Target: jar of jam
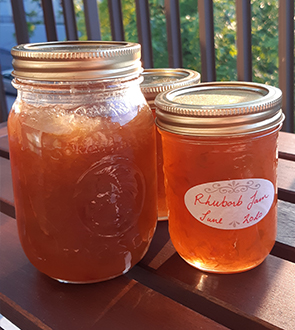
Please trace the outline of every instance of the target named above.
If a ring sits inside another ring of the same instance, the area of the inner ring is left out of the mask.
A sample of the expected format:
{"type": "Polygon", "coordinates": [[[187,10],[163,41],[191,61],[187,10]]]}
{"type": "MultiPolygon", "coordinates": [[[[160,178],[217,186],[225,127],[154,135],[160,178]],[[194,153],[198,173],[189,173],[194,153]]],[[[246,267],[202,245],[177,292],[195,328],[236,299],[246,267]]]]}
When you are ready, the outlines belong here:
{"type": "Polygon", "coordinates": [[[8,125],[10,154],[17,223],[20,240],[27,257],[36,268],[49,276],[62,282],[87,283],[103,281],[124,274],[145,255],[154,233],[157,219],[156,143],[154,117],[140,89],[141,76],[140,45],[124,42],[73,41],[18,45],[12,49],[14,72],[13,85],[18,89],[18,95],[9,116],[8,125]]]}
{"type": "MultiPolygon", "coordinates": [[[[200,74],[194,70],[184,69],[164,68],[166,69],[147,69],[143,71],[142,75],[144,79],[141,85],[141,89],[155,117],[155,109],[156,107],[154,101],[157,95],[162,92],[172,89],[199,83],[200,81],[200,74]]],[[[160,135],[157,131],[156,135],[157,147],[157,166],[158,188],[158,220],[167,220],[168,210],[167,212],[165,189],[163,168],[162,144],[160,135]]]]}
{"type": "Polygon", "coordinates": [[[212,82],[176,89],[157,96],[155,103],[157,107],[156,121],[162,137],[166,191],[169,214],[168,223],[172,242],[179,255],[192,266],[205,271],[220,273],[232,273],[245,271],[259,265],[267,256],[275,243],[277,222],[277,139],[284,117],[281,108],[282,92],[277,88],[261,84],[241,82],[212,82]]]}

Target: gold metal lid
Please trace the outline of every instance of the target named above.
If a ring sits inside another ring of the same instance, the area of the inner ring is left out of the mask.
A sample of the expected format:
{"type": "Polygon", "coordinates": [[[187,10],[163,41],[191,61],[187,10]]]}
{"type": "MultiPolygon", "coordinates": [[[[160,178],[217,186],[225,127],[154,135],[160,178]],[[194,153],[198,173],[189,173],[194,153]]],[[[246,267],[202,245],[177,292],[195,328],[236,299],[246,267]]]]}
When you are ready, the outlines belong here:
{"type": "Polygon", "coordinates": [[[64,42],[52,42],[28,44],[22,44],[12,48],[11,53],[13,57],[12,63],[14,68],[13,76],[19,79],[25,79],[41,81],[74,81],[97,80],[104,80],[118,78],[129,78],[136,77],[142,72],[141,61],[141,46],[135,43],[123,42],[85,41],[66,41],[64,42]]]}
{"type": "Polygon", "coordinates": [[[177,68],[179,69],[169,68],[159,68],[157,69],[147,69],[143,71],[142,75],[144,79],[141,85],[141,89],[145,97],[149,101],[153,101],[159,93],[176,88],[189,85],[196,84],[200,82],[201,74],[193,70],[177,68]]]}
{"type": "Polygon", "coordinates": [[[282,95],[281,90],[275,87],[257,83],[237,82],[213,82],[209,83],[203,83],[171,90],[158,95],[155,100],[156,110],[156,124],[161,129],[178,134],[200,136],[225,136],[240,135],[264,131],[278,126],[284,121],[284,115],[281,109],[282,95]]]}

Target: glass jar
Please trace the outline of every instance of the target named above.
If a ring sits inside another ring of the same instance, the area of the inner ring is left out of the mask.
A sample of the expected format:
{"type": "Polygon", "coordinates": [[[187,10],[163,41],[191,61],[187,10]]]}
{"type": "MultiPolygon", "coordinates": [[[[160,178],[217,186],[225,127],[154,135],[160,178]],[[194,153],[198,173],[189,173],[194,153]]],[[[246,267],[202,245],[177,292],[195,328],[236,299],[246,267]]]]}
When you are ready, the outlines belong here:
{"type": "MultiPolygon", "coordinates": [[[[151,108],[155,118],[155,111],[156,107],[154,101],[157,95],[162,92],[175,88],[200,83],[200,74],[194,70],[184,69],[164,68],[166,69],[156,68],[158,69],[147,69],[143,71],[142,75],[144,79],[141,85],[141,89],[151,108]]],[[[156,132],[157,150],[157,166],[158,188],[158,220],[167,220],[168,212],[166,204],[166,199],[163,166],[162,145],[160,133],[156,132]]]]}
{"type": "Polygon", "coordinates": [[[157,219],[156,145],[153,115],[140,89],[141,76],[140,45],[123,42],[83,42],[75,41],[20,45],[12,49],[14,72],[13,84],[19,92],[9,116],[8,124],[10,155],[17,222],[20,240],[27,257],[38,270],[61,282],[88,283],[101,281],[115,277],[126,272],[138,262],[146,253],[154,233],[157,219]]]}
{"type": "Polygon", "coordinates": [[[169,231],[173,245],[182,258],[194,267],[208,272],[225,273],[241,272],[253,268],[262,262],[270,252],[275,242],[277,221],[277,139],[284,117],[281,108],[281,91],[277,88],[261,84],[238,82],[219,83],[215,82],[181,88],[163,93],[156,98],[156,119],[162,138],[167,200],[169,212],[169,231]]]}

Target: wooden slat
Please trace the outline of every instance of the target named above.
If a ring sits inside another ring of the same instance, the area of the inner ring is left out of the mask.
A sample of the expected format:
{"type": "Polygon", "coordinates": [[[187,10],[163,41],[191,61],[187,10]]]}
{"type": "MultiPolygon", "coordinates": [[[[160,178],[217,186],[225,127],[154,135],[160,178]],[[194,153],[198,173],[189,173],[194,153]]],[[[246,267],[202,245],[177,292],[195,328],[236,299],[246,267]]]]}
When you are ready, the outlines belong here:
{"type": "Polygon", "coordinates": [[[251,40],[251,5],[250,0],[238,0],[236,2],[237,40],[237,72],[238,80],[243,81],[252,81],[252,63],[251,40]]]}
{"type": "Polygon", "coordinates": [[[284,132],[280,132],[278,141],[279,157],[280,157],[279,162],[278,174],[279,190],[279,199],[288,202],[295,203],[295,142],[295,134],[288,133],[284,132]]]}
{"type": "Polygon", "coordinates": [[[0,175],[1,173],[0,180],[0,208],[1,212],[6,214],[12,217],[15,217],[14,202],[11,173],[10,162],[6,159],[1,157],[0,160],[0,175]]]}
{"type": "Polygon", "coordinates": [[[53,7],[52,0],[41,0],[43,12],[45,27],[46,31],[47,41],[56,41],[58,40],[57,35],[55,19],[53,7]]]}
{"type": "MultiPolygon", "coordinates": [[[[279,200],[278,203],[278,214],[277,237],[277,242],[292,247],[295,249],[295,204],[286,202],[279,200]]],[[[295,259],[295,250],[293,252],[293,256],[295,259]]],[[[289,260],[291,259],[286,259],[289,260]]]]}
{"type": "Polygon", "coordinates": [[[12,0],[11,3],[12,9],[15,28],[16,37],[17,41],[18,44],[27,43],[29,43],[29,37],[25,13],[23,0],[12,0]]]}
{"type": "Polygon", "coordinates": [[[294,191],[289,192],[291,191],[281,188],[279,186],[278,191],[278,197],[280,200],[288,202],[293,203],[295,202],[295,195],[294,191]]]}
{"type": "Polygon", "coordinates": [[[180,23],[179,0],[165,0],[165,10],[167,30],[168,53],[169,67],[174,68],[179,68],[183,67],[182,58],[182,51],[181,38],[180,23]]]}
{"type": "Polygon", "coordinates": [[[7,123],[5,122],[1,123],[0,124],[0,157],[7,158],[5,159],[9,159],[9,152],[7,127],[7,123]]]}
{"type": "Polygon", "coordinates": [[[284,159],[289,160],[295,161],[295,134],[292,133],[280,132],[278,140],[278,143],[279,157],[284,159]]]}
{"type": "Polygon", "coordinates": [[[215,55],[214,40],[214,29],[213,8],[213,4],[212,0],[198,0],[199,24],[200,43],[201,53],[201,70],[202,82],[216,81],[215,55]]]}
{"type": "Polygon", "coordinates": [[[151,37],[150,19],[149,8],[148,0],[135,0],[136,6],[137,27],[138,33],[138,40],[142,47],[141,52],[142,50],[142,57],[143,67],[146,69],[153,68],[153,55],[151,37]]]}
{"type": "MultiPolygon", "coordinates": [[[[40,320],[33,315],[29,313],[24,309],[19,306],[12,300],[8,298],[0,292],[0,300],[2,313],[5,313],[7,320],[8,316],[15,326],[17,323],[19,329],[24,330],[28,329],[29,330],[51,330],[53,329],[47,326],[40,320]]],[[[5,328],[5,330],[9,329],[14,330],[14,327],[8,327],[10,328],[5,328]]],[[[0,216],[1,218],[1,213],[0,216]]]]}
{"type": "Polygon", "coordinates": [[[278,242],[276,242],[271,252],[271,255],[273,255],[282,259],[295,263],[295,251],[294,247],[278,242]]]}
{"type": "Polygon", "coordinates": [[[0,137],[0,157],[2,157],[8,159],[9,159],[9,155],[8,140],[8,136],[2,136],[4,137],[0,137]]]}
{"type": "Polygon", "coordinates": [[[63,13],[66,31],[67,40],[78,40],[78,34],[77,29],[75,12],[73,2],[73,0],[62,0],[63,13]]]}
{"type": "Polygon", "coordinates": [[[283,126],[283,130],[289,132],[294,132],[294,0],[279,0],[279,48],[278,46],[279,53],[279,86],[283,92],[283,96],[282,107],[286,116],[283,126]]]}
{"type": "Polygon", "coordinates": [[[83,0],[84,6],[84,11],[86,28],[88,40],[101,40],[101,35],[99,17],[97,0],[83,0]]]}
{"type": "Polygon", "coordinates": [[[141,284],[131,278],[124,276],[97,284],[79,285],[63,284],[51,279],[37,271],[30,263],[22,251],[19,241],[15,221],[1,214],[0,247],[0,281],[1,293],[0,297],[1,313],[22,329],[59,329],[63,330],[88,329],[138,329],[142,330],[149,329],[225,329],[224,327],[141,284]]]}
{"type": "Polygon", "coordinates": [[[3,78],[1,72],[1,62],[0,65],[0,123],[4,122],[7,120],[8,114],[6,99],[5,91],[4,89],[3,78]]]}
{"type": "Polygon", "coordinates": [[[0,137],[8,135],[7,134],[7,122],[2,122],[4,123],[0,123],[0,137]]]}
{"type": "Polygon", "coordinates": [[[110,18],[111,26],[112,40],[117,41],[124,41],[125,39],[124,28],[123,24],[122,9],[121,0],[108,0],[108,5],[110,18]]]}
{"type": "Polygon", "coordinates": [[[173,247],[169,247],[171,256],[167,259],[168,232],[166,223],[160,222],[158,226],[155,238],[146,256],[140,264],[146,271],[150,271],[152,261],[158,258],[157,267],[154,272],[159,278],[156,283],[149,281],[143,271],[135,273],[137,269],[132,270],[130,276],[142,283],[152,288],[192,309],[196,309],[204,315],[214,313],[212,319],[232,329],[271,329],[275,327],[290,330],[295,328],[295,305],[294,284],[295,264],[270,255],[261,265],[249,271],[238,274],[222,275],[205,273],[190,266],[179,257],[177,253],[173,253],[173,247]],[[165,254],[161,252],[166,249],[165,254]],[[158,286],[161,281],[161,287],[158,286]],[[158,242],[162,241],[162,245],[158,242]]]}
{"type": "Polygon", "coordinates": [[[278,194],[278,198],[287,202],[295,203],[295,162],[293,162],[283,159],[279,159],[278,166],[278,183],[279,189],[278,194]]]}

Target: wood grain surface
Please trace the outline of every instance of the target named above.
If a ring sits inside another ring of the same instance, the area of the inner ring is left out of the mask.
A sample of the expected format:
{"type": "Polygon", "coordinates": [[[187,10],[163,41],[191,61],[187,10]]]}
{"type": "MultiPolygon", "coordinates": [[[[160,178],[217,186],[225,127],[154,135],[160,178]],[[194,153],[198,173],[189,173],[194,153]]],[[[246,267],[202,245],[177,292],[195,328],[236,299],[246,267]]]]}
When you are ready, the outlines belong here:
{"type": "MultiPolygon", "coordinates": [[[[167,251],[167,246],[170,250],[174,248],[169,243],[169,236],[166,222],[160,222],[158,226],[155,238],[146,256],[140,264],[145,265],[146,269],[152,268],[155,274],[166,280],[169,279],[170,283],[178,286],[185,292],[189,292],[191,300],[188,300],[186,305],[191,308],[195,308],[200,311],[202,308],[202,314],[213,313],[217,322],[224,322],[223,317],[227,319],[240,316],[245,319],[244,329],[251,329],[254,325],[252,321],[258,322],[263,326],[269,326],[266,324],[271,324],[284,329],[295,329],[295,315],[294,311],[295,301],[295,263],[286,261],[271,255],[259,266],[252,270],[238,274],[222,275],[205,273],[190,266],[175,252],[167,251]],[[197,301],[200,305],[196,307],[197,301]],[[224,307],[225,311],[220,312],[224,307]],[[162,241],[162,248],[160,243],[162,241]]],[[[161,293],[166,294],[172,290],[167,288],[161,293]]],[[[232,325],[227,323],[229,327],[234,327],[237,321],[233,321],[232,325]]],[[[178,293],[174,293],[173,299],[177,300],[178,293]]],[[[147,284],[143,279],[142,283],[147,284]]],[[[141,278],[134,276],[138,280],[141,278]]],[[[181,296],[185,296],[183,292],[181,296]]],[[[295,248],[293,252],[295,255],[295,248]]]]}
{"type": "Polygon", "coordinates": [[[23,330],[46,329],[148,329],[224,329],[226,328],[142,284],[125,276],[121,276],[115,279],[97,284],[77,285],[59,283],[42,274],[32,266],[22,250],[19,242],[15,220],[1,213],[0,248],[0,292],[1,312],[23,330]]]}
{"type": "Polygon", "coordinates": [[[224,275],[206,273],[189,266],[176,252],[170,240],[167,221],[159,222],[151,245],[144,259],[126,274],[112,280],[95,284],[80,285],[62,284],[42,274],[32,266],[22,250],[17,233],[6,127],[0,124],[0,164],[1,168],[0,207],[0,299],[1,313],[23,330],[48,329],[177,329],[274,329],[295,330],[295,203],[293,198],[295,191],[295,134],[280,133],[279,146],[278,184],[279,188],[278,217],[278,232],[277,241],[271,253],[261,265],[252,270],[240,274],[224,275]]]}

